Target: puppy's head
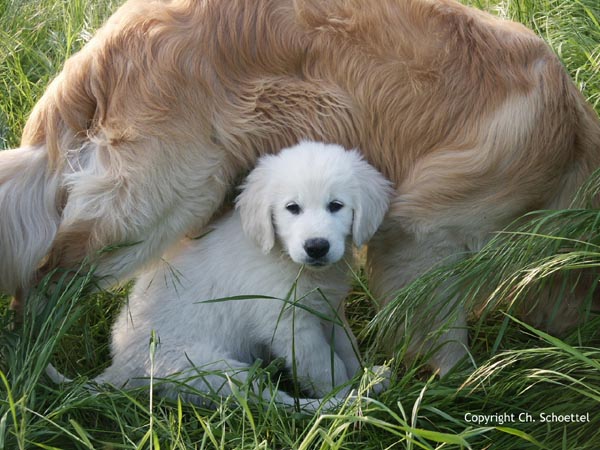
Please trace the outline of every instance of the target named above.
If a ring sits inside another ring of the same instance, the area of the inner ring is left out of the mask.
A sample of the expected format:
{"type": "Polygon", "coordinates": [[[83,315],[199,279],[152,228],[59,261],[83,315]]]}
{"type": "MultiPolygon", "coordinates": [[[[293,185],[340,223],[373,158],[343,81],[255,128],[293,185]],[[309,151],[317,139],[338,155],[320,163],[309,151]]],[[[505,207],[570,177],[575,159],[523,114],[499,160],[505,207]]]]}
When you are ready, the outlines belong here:
{"type": "Polygon", "coordinates": [[[377,230],[386,212],[391,192],[391,185],[383,176],[365,161],[356,150],[348,151],[336,145],[302,141],[298,145],[282,150],[279,154],[262,157],[256,167],[249,175],[236,202],[240,212],[244,231],[248,237],[256,241],[264,253],[270,252],[277,239],[294,262],[316,268],[327,266],[340,260],[344,256],[348,236],[352,235],[355,244],[359,246],[366,242],[377,230]]]}

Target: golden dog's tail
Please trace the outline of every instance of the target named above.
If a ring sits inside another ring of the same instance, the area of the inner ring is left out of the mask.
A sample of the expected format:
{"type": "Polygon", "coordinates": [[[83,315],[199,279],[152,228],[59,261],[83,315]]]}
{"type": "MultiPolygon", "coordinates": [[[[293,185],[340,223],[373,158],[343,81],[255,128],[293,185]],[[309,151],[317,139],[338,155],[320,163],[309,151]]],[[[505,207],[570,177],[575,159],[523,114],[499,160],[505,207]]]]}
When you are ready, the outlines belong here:
{"type": "Polygon", "coordinates": [[[48,168],[48,156],[45,147],[23,147],[15,149],[0,151],[0,223],[0,292],[13,295],[30,284],[38,266],[50,247],[57,231],[60,219],[60,176],[48,168]]]}

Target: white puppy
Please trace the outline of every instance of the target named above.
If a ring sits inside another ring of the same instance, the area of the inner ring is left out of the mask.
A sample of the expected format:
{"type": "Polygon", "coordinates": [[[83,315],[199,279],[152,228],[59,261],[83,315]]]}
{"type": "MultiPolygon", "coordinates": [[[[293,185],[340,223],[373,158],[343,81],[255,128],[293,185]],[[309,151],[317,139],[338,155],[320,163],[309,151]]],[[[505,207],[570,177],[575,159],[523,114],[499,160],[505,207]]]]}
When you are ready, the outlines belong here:
{"type": "MultiPolygon", "coordinates": [[[[249,368],[259,359],[267,361],[282,357],[289,373],[294,375],[304,396],[321,398],[333,389],[347,384],[361,367],[355,340],[345,318],[343,301],[349,290],[349,270],[345,257],[352,241],[359,246],[371,237],[384,217],[391,191],[390,183],[355,151],[346,151],[339,146],[310,142],[302,142],[274,156],[264,156],[248,177],[237,200],[237,208],[214,223],[210,232],[198,240],[187,240],[166,254],[161,265],[142,274],[137,281],[128,305],[123,309],[114,326],[112,337],[112,365],[95,381],[132,387],[148,384],[151,375],[156,379],[170,377],[171,382],[160,383],[157,388],[159,395],[173,397],[183,395],[196,402],[204,402],[197,392],[215,392],[227,396],[232,389],[227,379],[245,382],[249,368]],[[149,350],[149,338],[154,331],[160,342],[152,359],[149,350]],[[209,302],[214,299],[243,295],[250,298],[209,302]],[[197,393],[190,395],[178,381],[183,381],[197,393]]],[[[287,404],[295,404],[290,396],[278,390],[274,400],[287,404]]],[[[300,400],[300,406],[317,405],[306,398],[300,400]]]]}

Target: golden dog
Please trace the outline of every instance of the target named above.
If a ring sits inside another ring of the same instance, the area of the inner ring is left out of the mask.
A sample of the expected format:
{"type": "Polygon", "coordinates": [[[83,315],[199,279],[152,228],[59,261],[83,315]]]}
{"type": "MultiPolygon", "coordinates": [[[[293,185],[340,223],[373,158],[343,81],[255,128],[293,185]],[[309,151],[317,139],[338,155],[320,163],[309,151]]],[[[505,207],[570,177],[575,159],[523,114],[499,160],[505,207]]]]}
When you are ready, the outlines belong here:
{"type": "MultiPolygon", "coordinates": [[[[251,168],[258,157],[307,138],[360,148],[367,160],[394,182],[397,191],[384,226],[369,247],[368,261],[374,293],[385,303],[391,294],[442,259],[459,252],[478,250],[498,230],[532,209],[567,207],[578,186],[600,165],[600,125],[596,115],[586,103],[547,44],[525,28],[448,0],[171,0],[129,0],[81,51],[70,59],[33,110],[24,130],[21,148],[0,153],[0,288],[8,293],[26,292],[42,262],[44,272],[55,267],[75,267],[85,258],[97,264],[97,275],[122,279],[157,257],[184,234],[207,224],[238,176],[251,168]],[[106,253],[99,250],[114,244],[130,244],[106,253]]],[[[433,365],[446,370],[463,354],[466,337],[460,317],[444,339],[452,342],[433,365]]]]}

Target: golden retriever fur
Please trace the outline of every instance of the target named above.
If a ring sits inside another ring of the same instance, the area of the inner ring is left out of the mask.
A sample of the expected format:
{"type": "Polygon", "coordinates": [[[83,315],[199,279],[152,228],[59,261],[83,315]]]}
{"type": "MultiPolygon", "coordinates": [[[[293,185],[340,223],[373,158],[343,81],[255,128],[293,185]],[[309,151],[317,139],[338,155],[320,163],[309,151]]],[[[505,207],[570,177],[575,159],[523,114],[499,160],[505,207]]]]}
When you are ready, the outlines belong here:
{"type": "MultiPolygon", "coordinates": [[[[44,272],[55,267],[75,267],[85,258],[97,264],[97,274],[122,279],[152,260],[183,235],[208,223],[237,176],[251,168],[258,157],[306,139],[337,143],[349,148],[360,148],[367,160],[395,183],[397,193],[383,228],[369,247],[369,268],[375,293],[385,302],[393,292],[443,258],[467,250],[477,250],[496,231],[530,209],[567,207],[577,187],[600,165],[600,127],[597,116],[586,103],[549,47],[528,29],[449,0],[129,0],[80,52],[71,57],[33,110],[24,130],[19,157],[0,154],[0,235],[0,289],[10,292],[28,288],[45,253],[44,272]],[[42,202],[44,228],[28,222],[42,202]],[[25,161],[36,167],[24,176],[14,172],[25,161]],[[117,244],[134,244],[103,252],[99,250],[117,244]],[[43,193],[38,189],[42,179],[50,188],[43,193]]],[[[461,344],[450,353],[458,354],[467,337],[461,329],[449,337],[461,344]]]]}

